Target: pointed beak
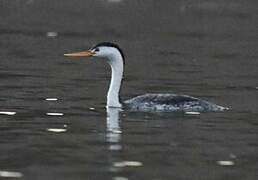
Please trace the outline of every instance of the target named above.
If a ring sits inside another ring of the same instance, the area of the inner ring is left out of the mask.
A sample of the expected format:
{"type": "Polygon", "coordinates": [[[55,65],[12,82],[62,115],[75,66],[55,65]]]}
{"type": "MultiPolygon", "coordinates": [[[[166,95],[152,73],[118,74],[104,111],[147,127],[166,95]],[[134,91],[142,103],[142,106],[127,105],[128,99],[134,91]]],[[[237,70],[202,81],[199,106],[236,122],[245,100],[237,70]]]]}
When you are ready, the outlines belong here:
{"type": "Polygon", "coordinates": [[[84,57],[90,57],[94,55],[96,53],[91,51],[87,50],[89,51],[85,51],[73,53],[64,54],[64,56],[77,58],[84,57]]]}

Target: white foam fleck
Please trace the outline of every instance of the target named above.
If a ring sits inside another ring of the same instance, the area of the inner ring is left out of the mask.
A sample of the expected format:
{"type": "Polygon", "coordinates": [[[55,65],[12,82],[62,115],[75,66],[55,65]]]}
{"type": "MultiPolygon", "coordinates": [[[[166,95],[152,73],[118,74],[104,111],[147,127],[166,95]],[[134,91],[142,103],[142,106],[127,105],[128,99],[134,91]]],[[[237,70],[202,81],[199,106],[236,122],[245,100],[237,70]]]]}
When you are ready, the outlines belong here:
{"type": "Polygon", "coordinates": [[[95,108],[93,107],[88,108],[91,110],[95,110],[95,108]]]}
{"type": "Polygon", "coordinates": [[[118,130],[114,129],[116,130],[111,130],[112,133],[117,134],[121,134],[123,132],[120,130],[118,130]]]}
{"type": "Polygon", "coordinates": [[[16,112],[2,111],[0,111],[0,114],[5,115],[15,115],[16,113],[16,112]]]}
{"type": "Polygon", "coordinates": [[[125,166],[133,167],[137,167],[142,166],[144,165],[140,162],[136,161],[124,161],[120,162],[116,162],[112,165],[115,167],[127,167],[125,166]]]}
{"type": "Polygon", "coordinates": [[[57,101],[59,99],[57,98],[47,98],[44,100],[49,101],[57,101]]]}
{"type": "Polygon", "coordinates": [[[113,144],[115,145],[111,145],[109,146],[109,150],[114,151],[118,151],[122,149],[122,146],[118,144],[113,144]]]}
{"type": "Polygon", "coordinates": [[[188,111],[190,112],[185,112],[185,114],[192,115],[200,115],[200,112],[192,112],[188,111]]]}
{"type": "Polygon", "coordinates": [[[47,32],[46,35],[48,37],[54,37],[58,36],[58,33],[56,32],[47,32]]]}
{"type": "Polygon", "coordinates": [[[63,116],[65,114],[63,113],[52,113],[48,112],[50,113],[46,113],[47,115],[52,116],[63,116]]]}
{"type": "Polygon", "coordinates": [[[217,161],[217,164],[223,166],[230,166],[234,165],[234,162],[232,161],[228,161],[222,160],[224,161],[217,161]]]}
{"type": "Polygon", "coordinates": [[[125,167],[126,165],[125,166],[124,162],[114,162],[113,165],[115,167],[125,167]]]}
{"type": "Polygon", "coordinates": [[[68,131],[66,130],[68,129],[56,128],[48,128],[47,131],[52,132],[59,133],[68,131]]]}
{"type": "Polygon", "coordinates": [[[125,161],[126,166],[134,166],[135,167],[144,165],[140,162],[136,161],[125,161]]]}
{"type": "Polygon", "coordinates": [[[111,179],[116,180],[128,180],[128,178],[124,177],[123,177],[117,176],[119,177],[114,177],[111,179]]]}
{"type": "Polygon", "coordinates": [[[19,172],[5,171],[0,171],[0,177],[13,178],[22,178],[23,176],[23,174],[19,172]]]}

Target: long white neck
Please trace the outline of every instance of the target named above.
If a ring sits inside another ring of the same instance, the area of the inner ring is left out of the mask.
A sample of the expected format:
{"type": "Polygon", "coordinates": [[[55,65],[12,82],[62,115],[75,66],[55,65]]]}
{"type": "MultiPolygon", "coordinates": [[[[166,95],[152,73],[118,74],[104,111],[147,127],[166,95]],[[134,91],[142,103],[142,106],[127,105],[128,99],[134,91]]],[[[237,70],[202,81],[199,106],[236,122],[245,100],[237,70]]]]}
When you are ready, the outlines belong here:
{"type": "Polygon", "coordinates": [[[109,88],[107,96],[107,107],[116,107],[121,108],[122,106],[120,102],[119,101],[119,95],[121,83],[123,76],[123,59],[120,53],[118,52],[114,52],[116,53],[112,53],[108,58],[108,63],[110,64],[112,72],[110,85],[109,88]]]}

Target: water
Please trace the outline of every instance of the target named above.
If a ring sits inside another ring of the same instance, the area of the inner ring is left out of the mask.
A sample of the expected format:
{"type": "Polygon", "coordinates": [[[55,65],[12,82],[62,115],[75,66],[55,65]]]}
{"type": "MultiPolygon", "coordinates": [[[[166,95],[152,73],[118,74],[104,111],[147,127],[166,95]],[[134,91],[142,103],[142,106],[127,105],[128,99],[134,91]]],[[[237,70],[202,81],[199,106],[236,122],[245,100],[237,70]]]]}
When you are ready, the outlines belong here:
{"type": "Polygon", "coordinates": [[[0,1],[0,112],[0,179],[16,178],[21,179],[53,180],[57,179],[70,180],[93,179],[133,180],[142,179],[150,180],[177,179],[257,179],[258,126],[257,119],[258,112],[257,67],[258,63],[257,2],[240,0],[232,2],[199,0],[194,2],[185,0],[175,1],[128,0],[114,1],[103,0],[93,1],[35,1],[31,0],[23,1],[0,1]],[[150,92],[166,92],[186,94],[204,99],[233,109],[224,113],[181,114],[162,113],[144,113],[120,112],[110,109],[106,113],[105,98],[110,76],[108,65],[100,61],[90,60],[72,61],[63,57],[64,53],[83,50],[100,41],[114,41],[121,45],[126,54],[126,69],[122,92],[123,99],[150,92]]]}

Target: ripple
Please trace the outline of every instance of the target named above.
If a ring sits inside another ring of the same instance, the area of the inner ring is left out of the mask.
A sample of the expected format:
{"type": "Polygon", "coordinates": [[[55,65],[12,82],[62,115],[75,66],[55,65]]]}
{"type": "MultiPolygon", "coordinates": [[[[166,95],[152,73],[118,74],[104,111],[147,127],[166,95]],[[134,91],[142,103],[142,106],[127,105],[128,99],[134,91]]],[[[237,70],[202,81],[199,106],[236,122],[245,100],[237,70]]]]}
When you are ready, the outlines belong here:
{"type": "Polygon", "coordinates": [[[23,174],[19,172],[5,171],[0,171],[0,177],[13,178],[22,178],[23,176],[23,174]]]}
{"type": "Polygon", "coordinates": [[[120,176],[122,177],[119,176],[117,177],[113,177],[112,180],[128,180],[128,178],[124,177],[120,176]]]}
{"type": "Polygon", "coordinates": [[[53,37],[51,38],[56,37],[58,36],[58,33],[56,32],[47,32],[46,35],[48,37],[53,37]]]}
{"type": "Polygon", "coordinates": [[[235,163],[232,161],[228,161],[225,160],[221,161],[217,161],[217,164],[223,166],[233,166],[235,163]]]}
{"type": "Polygon", "coordinates": [[[122,146],[118,144],[114,144],[109,146],[109,150],[113,151],[117,151],[122,150],[122,146]]]}
{"type": "Polygon", "coordinates": [[[58,128],[48,128],[47,131],[51,132],[60,133],[68,131],[66,130],[68,129],[58,128]]]}
{"type": "Polygon", "coordinates": [[[0,111],[0,115],[15,115],[16,113],[16,112],[2,111],[0,111]]]}
{"type": "Polygon", "coordinates": [[[59,113],[47,112],[49,113],[45,113],[49,116],[63,116],[65,114],[63,113],[59,113]]]}
{"type": "Polygon", "coordinates": [[[47,98],[44,100],[49,101],[57,101],[59,99],[57,98],[47,98]]]}
{"type": "Polygon", "coordinates": [[[113,165],[115,167],[127,167],[125,166],[132,167],[138,167],[143,166],[143,163],[142,163],[138,161],[123,161],[119,162],[115,162],[113,165]]]}
{"type": "Polygon", "coordinates": [[[122,131],[117,129],[113,129],[115,130],[111,130],[109,131],[113,134],[122,134],[122,131]]]}

